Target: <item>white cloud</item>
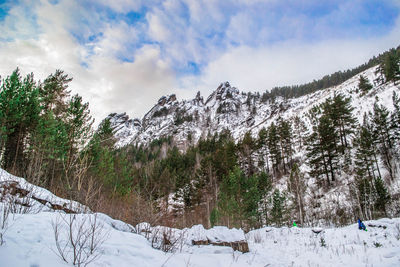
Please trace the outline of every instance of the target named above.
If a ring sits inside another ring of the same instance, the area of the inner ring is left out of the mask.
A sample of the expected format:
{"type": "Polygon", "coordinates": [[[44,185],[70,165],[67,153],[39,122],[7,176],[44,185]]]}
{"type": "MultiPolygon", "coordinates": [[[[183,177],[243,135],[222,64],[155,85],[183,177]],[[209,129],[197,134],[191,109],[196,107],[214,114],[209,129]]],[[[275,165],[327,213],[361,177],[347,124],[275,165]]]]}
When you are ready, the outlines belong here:
{"type": "Polygon", "coordinates": [[[209,63],[204,69],[200,76],[187,76],[180,80],[180,88],[191,88],[190,94],[194,95],[196,89],[208,94],[217,87],[221,81],[230,81],[235,86],[244,91],[265,91],[277,86],[292,85],[306,83],[337,71],[355,67],[368,61],[371,57],[400,44],[400,19],[398,19],[396,26],[390,33],[382,38],[376,39],[341,40],[327,40],[316,43],[301,43],[293,41],[288,41],[273,45],[255,48],[242,45],[228,50],[219,57],[209,63]]]}
{"type": "Polygon", "coordinates": [[[112,8],[114,11],[122,13],[127,13],[131,11],[136,11],[140,9],[146,1],[149,2],[154,2],[156,1],[144,0],[134,0],[136,1],[128,0],[90,0],[87,2],[92,2],[94,5],[100,3],[104,5],[105,6],[112,8]]]}
{"type": "Polygon", "coordinates": [[[160,59],[160,51],[158,47],[149,45],[142,48],[136,53],[134,62],[121,62],[110,57],[104,57],[96,56],[92,58],[87,71],[88,77],[80,77],[87,85],[93,88],[92,107],[98,109],[103,116],[111,112],[127,112],[136,116],[143,115],[158,100],[160,96],[167,94],[171,88],[175,86],[175,75],[168,64],[164,61],[160,59]]]}
{"type": "MultiPolygon", "coordinates": [[[[33,38],[21,40],[17,38],[13,41],[0,43],[0,57],[2,61],[0,72],[3,76],[8,75],[18,66],[24,74],[34,72],[36,79],[42,80],[57,69],[62,69],[73,78],[70,87],[73,93],[78,93],[83,96],[85,101],[89,101],[92,113],[98,122],[111,112],[122,112],[126,111],[130,114],[136,116],[142,116],[158,99],[162,95],[175,86],[175,75],[167,62],[161,59],[159,46],[147,45],[136,51],[131,52],[135,62],[123,62],[114,57],[120,52],[126,52],[125,42],[136,39],[136,31],[124,23],[99,25],[99,27],[104,26],[104,32],[100,41],[96,43],[97,53],[88,57],[88,48],[78,43],[67,30],[70,27],[76,27],[71,16],[64,12],[65,8],[70,8],[69,13],[82,12],[74,9],[76,6],[65,1],[55,5],[51,5],[44,2],[33,10],[38,16],[37,22],[40,27],[41,33],[33,38]],[[83,60],[86,60],[87,67],[82,66],[83,60]]],[[[22,25],[30,22],[24,22],[22,17],[14,18],[22,25]]]]}
{"type": "MultiPolygon", "coordinates": [[[[111,112],[125,112],[136,117],[142,117],[163,94],[176,93],[179,98],[192,98],[198,89],[205,95],[215,89],[219,83],[228,80],[234,85],[245,91],[265,90],[275,86],[304,83],[341,69],[346,69],[363,63],[372,56],[398,44],[400,37],[400,18],[390,34],[379,33],[373,38],[356,38],[344,35],[333,38],[336,32],[328,27],[335,22],[334,16],[347,17],[352,11],[342,5],[335,13],[322,16],[317,22],[301,14],[293,16],[289,14],[277,16],[276,10],[265,9],[260,12],[259,5],[280,5],[280,1],[275,0],[257,1],[178,0],[130,1],[126,0],[108,1],[102,0],[101,5],[122,13],[139,10],[144,6],[148,8],[145,20],[132,26],[121,20],[111,20],[101,11],[97,12],[94,6],[100,2],[89,0],[84,1],[62,0],[55,5],[43,0],[34,5],[27,1],[13,7],[0,27],[3,37],[10,40],[0,42],[0,74],[7,75],[18,65],[24,73],[34,72],[37,78],[43,79],[59,67],[75,79],[71,84],[72,92],[81,94],[86,101],[90,101],[90,108],[98,121],[111,112]],[[182,76],[174,71],[184,68],[189,60],[203,65],[199,75],[182,76]],[[317,33],[324,37],[321,41],[309,42],[304,36],[317,33]],[[89,42],[91,35],[96,39],[89,42]],[[269,40],[276,38],[272,45],[269,40]]],[[[306,0],[303,5],[311,5],[306,0]]]]}

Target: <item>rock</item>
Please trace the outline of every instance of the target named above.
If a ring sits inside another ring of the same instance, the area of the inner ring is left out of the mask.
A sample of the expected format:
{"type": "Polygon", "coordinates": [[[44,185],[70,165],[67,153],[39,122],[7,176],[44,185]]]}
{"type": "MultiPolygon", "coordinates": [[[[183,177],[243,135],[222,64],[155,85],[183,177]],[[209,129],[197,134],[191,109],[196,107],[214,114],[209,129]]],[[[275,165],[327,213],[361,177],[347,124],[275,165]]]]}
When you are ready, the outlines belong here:
{"type": "Polygon", "coordinates": [[[243,241],[225,242],[211,242],[208,240],[197,240],[199,241],[192,240],[192,244],[195,245],[208,245],[223,246],[230,247],[235,251],[239,251],[245,253],[249,252],[249,247],[247,241],[243,241]]]}

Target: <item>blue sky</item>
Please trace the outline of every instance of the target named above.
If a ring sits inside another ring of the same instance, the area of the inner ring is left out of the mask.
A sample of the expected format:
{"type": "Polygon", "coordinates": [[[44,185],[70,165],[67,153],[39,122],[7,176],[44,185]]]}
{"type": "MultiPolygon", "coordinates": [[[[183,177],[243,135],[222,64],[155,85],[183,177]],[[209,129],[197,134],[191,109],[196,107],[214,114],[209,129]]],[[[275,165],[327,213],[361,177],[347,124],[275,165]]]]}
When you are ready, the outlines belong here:
{"type": "Polygon", "coordinates": [[[5,59],[0,68],[0,74],[4,77],[18,66],[26,73],[34,72],[38,79],[42,79],[59,67],[74,77],[71,88],[89,101],[96,118],[100,119],[109,113],[125,111],[135,117],[140,117],[163,95],[177,92],[178,98],[191,98],[199,89],[204,96],[216,88],[220,82],[228,80],[242,91],[262,91],[281,85],[303,83],[338,70],[350,68],[363,63],[372,56],[400,44],[400,0],[351,0],[347,1],[281,0],[131,0],[43,0],[37,1],[19,0],[15,1],[0,1],[0,57],[5,59]]]}

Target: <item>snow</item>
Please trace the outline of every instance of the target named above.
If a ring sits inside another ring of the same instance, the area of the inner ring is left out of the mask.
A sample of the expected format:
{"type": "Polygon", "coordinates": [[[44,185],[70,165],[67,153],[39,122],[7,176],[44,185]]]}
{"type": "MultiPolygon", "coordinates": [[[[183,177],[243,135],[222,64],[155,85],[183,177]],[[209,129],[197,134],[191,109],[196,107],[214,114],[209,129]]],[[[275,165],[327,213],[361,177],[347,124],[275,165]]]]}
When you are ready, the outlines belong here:
{"type": "MultiPolygon", "coordinates": [[[[332,227],[328,228],[314,227],[280,227],[266,227],[254,230],[246,234],[240,229],[230,229],[221,226],[217,226],[211,229],[206,229],[201,225],[196,225],[189,229],[177,229],[158,226],[152,228],[147,222],[134,227],[121,221],[115,220],[104,214],[98,213],[83,213],[74,215],[48,210],[31,213],[10,214],[8,221],[8,226],[4,234],[5,243],[0,248],[0,266],[35,266],[39,267],[54,266],[72,266],[63,261],[57,254],[53,226],[58,222],[68,221],[71,216],[75,216],[77,225],[83,224],[83,228],[90,227],[90,223],[97,219],[97,229],[101,230],[99,235],[105,238],[99,249],[99,257],[87,266],[179,266],[206,266],[210,267],[225,266],[368,266],[400,266],[400,218],[365,221],[368,231],[359,231],[356,223],[343,227],[332,227]],[[152,232],[157,229],[161,231],[169,231],[172,236],[181,238],[180,242],[173,252],[163,252],[152,247],[150,242],[142,235],[134,233],[143,229],[152,232]],[[234,251],[229,247],[207,245],[193,246],[192,240],[208,240],[214,242],[223,241],[228,242],[232,241],[247,240],[251,252],[245,253],[234,251]]],[[[69,202],[55,196],[48,191],[30,184],[23,179],[11,175],[4,171],[0,171],[0,182],[8,181],[16,181],[52,200],[58,199],[59,202],[69,202]]],[[[4,201],[0,206],[0,215],[8,203],[4,201]]],[[[60,227],[63,231],[68,228],[60,227]]]]}
{"type": "MultiPolygon", "coordinates": [[[[101,257],[88,266],[210,266],[313,266],[400,266],[400,243],[398,239],[399,232],[396,228],[396,224],[400,226],[400,219],[386,219],[366,222],[368,231],[359,231],[356,224],[341,228],[334,228],[326,229],[319,234],[314,234],[310,228],[270,228],[268,232],[264,228],[252,231],[247,234],[250,249],[249,253],[233,252],[230,247],[204,246],[194,246],[172,253],[166,253],[152,248],[149,242],[141,235],[116,229],[110,224],[113,220],[102,215],[99,220],[104,226],[104,230],[108,233],[108,237],[101,247],[101,257]],[[369,227],[370,223],[387,227],[369,227]],[[326,247],[321,246],[321,238],[325,241],[326,247]]],[[[6,243],[0,247],[1,266],[70,266],[62,261],[54,252],[55,248],[54,235],[51,225],[60,214],[53,212],[42,212],[35,214],[15,214],[10,227],[6,233],[5,238],[6,243]]],[[[229,238],[229,232],[220,228],[214,228],[214,232],[225,237],[229,238]]],[[[85,213],[76,216],[93,216],[85,213]]]]}
{"type": "MultiPolygon", "coordinates": [[[[4,170],[0,168],[0,186],[6,184],[12,183],[16,184],[18,188],[28,191],[29,193],[26,197],[22,198],[22,202],[26,201],[30,205],[30,209],[32,212],[37,211],[47,211],[52,210],[51,204],[56,205],[67,208],[74,211],[79,212],[89,211],[89,208],[77,202],[64,199],[56,196],[49,191],[43,188],[33,185],[29,183],[24,179],[10,174],[4,170]],[[34,200],[34,198],[42,200],[46,202],[46,205],[39,202],[34,200]]],[[[5,194],[4,189],[0,187],[0,195],[5,194]]],[[[9,194],[7,197],[11,197],[9,194]]]]}

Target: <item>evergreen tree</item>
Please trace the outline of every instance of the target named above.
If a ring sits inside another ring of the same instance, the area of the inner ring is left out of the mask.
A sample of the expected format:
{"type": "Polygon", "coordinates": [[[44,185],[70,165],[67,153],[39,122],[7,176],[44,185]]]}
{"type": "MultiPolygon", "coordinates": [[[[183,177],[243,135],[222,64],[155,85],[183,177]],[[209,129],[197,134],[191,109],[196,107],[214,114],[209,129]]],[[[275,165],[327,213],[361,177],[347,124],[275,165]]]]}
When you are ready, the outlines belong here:
{"type": "Polygon", "coordinates": [[[18,67],[10,76],[3,80],[0,91],[0,128],[2,131],[1,135],[3,148],[3,168],[16,174],[25,175],[21,171],[27,167],[26,160],[25,149],[28,143],[29,134],[35,127],[38,121],[40,110],[38,95],[38,90],[32,74],[28,75],[22,80],[18,67]]]}
{"type": "Polygon", "coordinates": [[[389,173],[391,179],[394,179],[395,166],[393,162],[394,149],[393,144],[393,135],[390,129],[390,121],[389,112],[385,106],[380,105],[376,102],[374,105],[373,114],[371,114],[372,118],[372,121],[374,138],[378,146],[379,151],[381,155],[385,166],[389,173]]]}
{"type": "Polygon", "coordinates": [[[273,194],[272,208],[271,213],[274,224],[275,223],[279,226],[281,226],[284,219],[285,209],[285,196],[281,194],[281,192],[277,189],[276,188],[273,194]]]}
{"type": "Polygon", "coordinates": [[[88,103],[83,103],[82,98],[78,95],[74,95],[69,101],[65,116],[66,131],[68,138],[67,149],[67,153],[63,163],[66,181],[68,188],[72,188],[72,183],[73,175],[70,171],[74,171],[74,166],[79,159],[79,150],[83,148],[85,144],[90,137],[92,133],[92,129],[93,119],[91,118],[88,103]]]}
{"type": "Polygon", "coordinates": [[[390,201],[390,196],[386,187],[384,184],[383,180],[379,178],[378,177],[375,181],[376,198],[375,205],[377,210],[382,212],[384,216],[387,216],[386,207],[387,205],[390,201]]]}
{"type": "Polygon", "coordinates": [[[66,89],[68,89],[68,84],[73,80],[61,70],[56,70],[55,74],[50,74],[39,87],[39,93],[41,100],[42,109],[46,112],[52,111],[57,118],[61,118],[61,115],[65,113],[68,107],[67,98],[69,97],[70,91],[66,89]]]}
{"type": "Polygon", "coordinates": [[[355,109],[351,105],[351,97],[346,98],[341,94],[335,94],[332,100],[328,99],[324,105],[324,113],[328,115],[332,121],[333,125],[335,129],[339,134],[341,145],[341,149],[344,154],[344,148],[348,148],[349,144],[348,140],[354,132],[353,130],[355,126],[356,120],[353,116],[351,112],[355,109]]]}
{"type": "Polygon", "coordinates": [[[279,136],[281,151],[283,166],[285,173],[286,171],[286,167],[291,167],[291,164],[293,152],[292,133],[292,129],[290,121],[283,120],[282,118],[279,118],[277,127],[279,136]]]}
{"type": "Polygon", "coordinates": [[[259,175],[255,175],[248,177],[236,166],[233,171],[223,179],[219,195],[217,212],[220,219],[225,220],[228,226],[235,226],[246,227],[258,225],[261,225],[262,215],[260,208],[261,200],[265,198],[266,193],[270,190],[270,182],[267,175],[264,172],[259,175]]]}
{"type": "Polygon", "coordinates": [[[364,94],[368,93],[373,87],[370,82],[369,82],[367,78],[366,78],[362,75],[360,75],[359,80],[359,82],[358,87],[360,91],[361,91],[363,95],[364,94]]]}
{"type": "Polygon", "coordinates": [[[326,116],[321,116],[320,121],[318,128],[319,135],[321,148],[323,152],[324,160],[327,163],[331,177],[331,180],[334,181],[335,179],[335,171],[337,167],[337,158],[338,158],[336,146],[337,135],[333,126],[333,124],[330,118],[326,116]]]}
{"type": "MultiPolygon", "coordinates": [[[[393,90],[393,95],[392,97],[394,109],[391,115],[391,125],[390,127],[393,134],[393,137],[396,141],[398,146],[400,146],[400,98],[398,94],[394,91],[393,90]]],[[[399,156],[400,156],[400,155],[396,155],[399,156]]]]}
{"type": "Polygon", "coordinates": [[[364,116],[364,120],[363,124],[358,131],[357,138],[355,138],[354,143],[356,147],[356,155],[355,153],[356,158],[355,162],[357,175],[361,178],[362,177],[367,177],[370,182],[377,177],[380,177],[380,173],[379,166],[377,161],[376,148],[373,133],[370,125],[367,120],[367,116],[364,116]],[[375,174],[376,170],[378,173],[377,175],[375,174]]]}
{"type": "Polygon", "coordinates": [[[361,125],[354,140],[354,144],[356,148],[355,160],[356,180],[358,191],[358,199],[363,217],[372,220],[375,208],[375,188],[376,180],[381,178],[379,166],[377,159],[376,147],[371,125],[368,123],[368,118],[365,113],[362,127],[361,125]]]}
{"type": "Polygon", "coordinates": [[[337,144],[338,136],[333,123],[328,115],[321,116],[317,125],[313,127],[313,133],[309,137],[307,143],[307,148],[308,152],[307,154],[308,162],[311,167],[311,175],[317,178],[321,176],[321,175],[325,175],[328,185],[330,185],[330,180],[335,181],[335,171],[337,168],[338,155],[337,152],[337,144]]]}
{"type": "Polygon", "coordinates": [[[268,148],[272,164],[272,167],[275,173],[279,172],[279,167],[281,163],[282,159],[279,137],[277,128],[273,122],[269,127],[268,130],[268,148]]]}
{"type": "Polygon", "coordinates": [[[304,122],[300,117],[296,116],[295,116],[293,120],[293,137],[297,144],[298,149],[302,149],[305,141],[305,137],[306,135],[307,129],[304,122]]]}
{"type": "Polygon", "coordinates": [[[268,150],[267,146],[268,136],[268,131],[267,131],[264,126],[259,132],[258,135],[257,144],[257,148],[259,152],[259,157],[258,166],[263,170],[269,171],[269,167],[268,150]]]}
{"type": "Polygon", "coordinates": [[[379,75],[376,81],[382,84],[386,82],[395,82],[400,79],[400,58],[398,50],[392,49],[384,53],[380,60],[380,63],[377,69],[376,74],[380,74],[379,75]]]}
{"type": "Polygon", "coordinates": [[[30,164],[29,173],[27,177],[41,185],[48,187],[53,185],[54,180],[59,174],[59,170],[63,169],[62,160],[67,156],[67,147],[68,141],[67,128],[65,122],[56,118],[53,111],[47,111],[40,116],[38,124],[35,129],[30,147],[30,156],[31,160],[30,164]]]}
{"type": "Polygon", "coordinates": [[[250,132],[246,132],[243,139],[238,145],[239,151],[241,155],[243,163],[244,163],[244,169],[246,170],[246,174],[250,176],[254,174],[255,172],[255,166],[253,158],[253,154],[256,148],[256,143],[254,139],[252,137],[250,132]]]}

